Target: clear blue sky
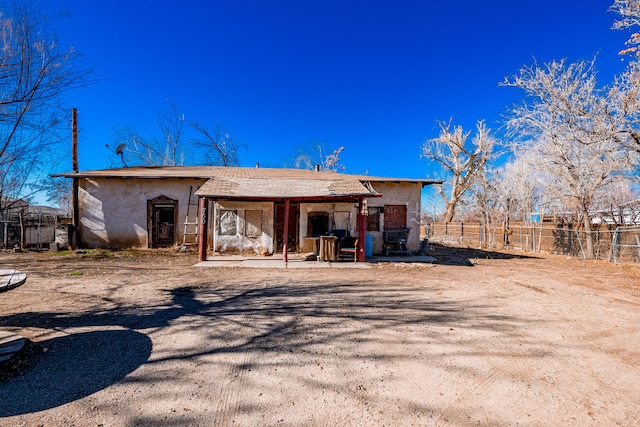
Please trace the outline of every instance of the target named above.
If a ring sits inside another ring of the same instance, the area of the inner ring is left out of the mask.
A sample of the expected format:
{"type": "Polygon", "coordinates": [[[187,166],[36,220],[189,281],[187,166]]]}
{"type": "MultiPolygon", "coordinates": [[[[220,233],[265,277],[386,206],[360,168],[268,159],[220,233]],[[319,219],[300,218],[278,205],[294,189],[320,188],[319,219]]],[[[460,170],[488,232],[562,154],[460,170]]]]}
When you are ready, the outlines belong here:
{"type": "Polygon", "coordinates": [[[249,148],[239,153],[242,166],[281,166],[283,158],[311,139],[324,140],[330,148],[345,147],[341,160],[351,173],[418,178],[435,176],[419,154],[423,140],[438,136],[437,121],[450,119],[470,130],[482,118],[495,130],[507,107],[523,98],[518,89],[499,87],[499,82],[526,64],[564,58],[572,61],[596,56],[602,82],[607,82],[625,66],[618,54],[628,33],[611,29],[615,14],[607,11],[614,0],[420,1],[280,1],[215,0],[211,1],[130,1],[44,0],[51,11],[69,11],[69,17],[57,21],[62,43],[74,45],[85,55],[85,63],[95,67],[104,80],[74,93],[70,102],[79,110],[80,138],[79,160],[81,170],[109,167],[106,144],[114,142],[112,127],[130,124],[151,135],[159,113],[171,98],[186,115],[186,119],[205,123],[219,121],[249,148]]]}

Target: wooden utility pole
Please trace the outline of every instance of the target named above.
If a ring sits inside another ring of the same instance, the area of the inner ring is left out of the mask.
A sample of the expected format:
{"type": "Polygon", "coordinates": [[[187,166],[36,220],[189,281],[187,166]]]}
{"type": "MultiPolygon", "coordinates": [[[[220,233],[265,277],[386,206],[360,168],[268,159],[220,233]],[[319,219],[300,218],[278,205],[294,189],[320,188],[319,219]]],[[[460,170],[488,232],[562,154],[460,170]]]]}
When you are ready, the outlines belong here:
{"type": "MultiPolygon", "coordinates": [[[[69,233],[70,244],[72,249],[77,249],[79,238],[79,202],[78,198],[79,194],[78,182],[78,178],[74,176],[72,184],[72,207],[73,211],[72,226],[73,228],[71,233],[69,233]]],[[[79,173],[78,158],[78,139],[77,116],[77,109],[73,107],[72,112],[72,168],[74,173],[79,173]]]]}
{"type": "Polygon", "coordinates": [[[77,109],[73,107],[72,112],[72,170],[77,173],[79,169],[78,166],[78,140],[77,117],[77,109]]]}

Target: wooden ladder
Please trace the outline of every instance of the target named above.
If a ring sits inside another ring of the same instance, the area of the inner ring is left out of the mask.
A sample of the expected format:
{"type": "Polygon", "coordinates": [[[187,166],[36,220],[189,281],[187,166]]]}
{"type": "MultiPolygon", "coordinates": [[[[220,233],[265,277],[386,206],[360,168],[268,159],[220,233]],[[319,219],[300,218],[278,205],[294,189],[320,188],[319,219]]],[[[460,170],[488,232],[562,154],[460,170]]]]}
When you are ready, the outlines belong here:
{"type": "Polygon", "coordinates": [[[198,202],[193,203],[192,200],[193,194],[193,190],[192,186],[190,186],[188,202],[187,207],[187,212],[184,224],[183,234],[183,238],[182,247],[197,246],[198,242],[198,213],[198,202]],[[193,220],[194,221],[190,221],[191,206],[195,207],[195,214],[193,220]],[[194,235],[193,239],[189,238],[194,235]]]}

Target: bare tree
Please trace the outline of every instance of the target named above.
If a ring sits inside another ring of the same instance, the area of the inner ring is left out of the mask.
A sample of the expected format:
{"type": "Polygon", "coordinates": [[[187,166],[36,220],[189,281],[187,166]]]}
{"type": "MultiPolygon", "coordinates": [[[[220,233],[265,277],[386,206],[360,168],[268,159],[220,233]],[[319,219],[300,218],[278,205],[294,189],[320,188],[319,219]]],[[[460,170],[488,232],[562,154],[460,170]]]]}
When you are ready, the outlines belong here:
{"type": "Polygon", "coordinates": [[[504,207],[505,215],[514,220],[527,222],[531,220],[531,214],[538,209],[543,209],[548,204],[544,196],[543,189],[541,185],[541,177],[535,165],[527,161],[526,157],[516,154],[514,158],[500,167],[496,172],[501,203],[504,207]]]}
{"type": "Polygon", "coordinates": [[[623,225],[629,223],[633,223],[638,216],[638,192],[633,189],[629,179],[626,177],[621,176],[616,178],[610,183],[599,191],[595,198],[594,205],[600,214],[606,222],[617,225],[623,225]]]}
{"type": "Polygon", "coordinates": [[[107,148],[112,149],[115,155],[119,156],[123,166],[143,165],[148,166],[174,166],[184,164],[186,152],[182,140],[185,116],[172,100],[167,100],[167,110],[158,114],[157,126],[160,136],[145,136],[134,126],[129,125],[115,129],[115,148],[107,143],[107,148]]]}
{"type": "MultiPolygon", "coordinates": [[[[500,182],[498,178],[498,171],[486,169],[478,173],[470,190],[472,202],[474,207],[473,211],[476,217],[482,226],[484,244],[489,248],[493,248],[495,244],[495,237],[498,227],[503,225],[505,216],[500,191],[500,182]]],[[[506,218],[509,218],[507,213],[506,218]]]]}
{"type": "Polygon", "coordinates": [[[75,49],[62,47],[58,42],[56,34],[52,29],[55,18],[45,14],[38,1],[16,0],[3,2],[0,6],[0,41],[2,48],[0,59],[0,210],[9,207],[15,201],[31,194],[30,184],[44,178],[61,158],[65,150],[60,149],[60,145],[66,138],[68,109],[63,106],[63,97],[67,92],[91,83],[92,71],[80,64],[80,56],[75,49]]]}
{"type": "Polygon", "coordinates": [[[195,145],[204,150],[204,155],[205,163],[209,165],[228,166],[239,166],[239,161],[238,152],[241,148],[246,147],[244,144],[239,144],[237,139],[232,135],[230,131],[220,124],[216,122],[212,130],[195,121],[190,123],[194,129],[200,134],[201,138],[195,141],[195,145]]]}
{"type": "Polygon", "coordinates": [[[422,147],[422,157],[438,164],[445,175],[445,184],[438,189],[445,203],[444,223],[452,221],[457,207],[465,194],[473,184],[476,178],[482,171],[491,157],[496,140],[490,134],[490,130],[485,126],[484,121],[479,121],[476,126],[476,135],[469,141],[470,132],[464,132],[462,126],[452,126],[451,122],[447,123],[439,122],[441,132],[439,137],[425,141],[422,147]]]}
{"type": "MultiPolygon", "coordinates": [[[[611,130],[615,133],[615,139],[626,148],[640,154],[640,38],[640,32],[632,32],[626,42],[626,48],[619,52],[629,60],[627,67],[614,81],[609,94],[609,101],[608,118],[611,130]]],[[[619,30],[636,29],[640,24],[640,0],[616,0],[610,9],[620,16],[614,23],[613,28],[619,30]]]]}
{"type": "Polygon", "coordinates": [[[609,110],[609,88],[598,86],[593,62],[582,61],[567,65],[564,61],[554,61],[543,66],[536,64],[521,69],[518,75],[505,79],[503,85],[522,89],[528,97],[529,101],[512,108],[507,124],[513,135],[518,137],[517,148],[521,155],[526,156],[528,162],[534,165],[544,178],[546,193],[555,195],[556,199],[571,198],[579,208],[586,236],[586,255],[592,259],[594,253],[590,213],[597,191],[605,186],[618,174],[628,171],[634,162],[628,151],[617,142],[612,131],[609,110]]]}
{"type": "Polygon", "coordinates": [[[307,169],[312,170],[318,168],[322,171],[331,172],[341,172],[347,168],[341,162],[340,156],[344,149],[343,145],[336,149],[330,148],[324,140],[310,139],[305,146],[297,146],[291,161],[286,163],[291,163],[293,168],[302,169],[307,169]]]}
{"type": "Polygon", "coordinates": [[[51,203],[64,211],[69,219],[72,215],[72,181],[65,178],[55,178],[47,177],[47,179],[41,181],[37,184],[47,197],[47,201],[51,203]]]}
{"type": "MultiPolygon", "coordinates": [[[[610,10],[619,14],[620,18],[614,21],[613,28],[618,30],[634,28],[635,27],[640,26],[640,0],[615,0],[610,10]]],[[[626,42],[628,47],[620,52],[623,55],[631,53],[638,56],[640,52],[638,49],[640,45],[640,33],[634,31],[626,42]]]]}

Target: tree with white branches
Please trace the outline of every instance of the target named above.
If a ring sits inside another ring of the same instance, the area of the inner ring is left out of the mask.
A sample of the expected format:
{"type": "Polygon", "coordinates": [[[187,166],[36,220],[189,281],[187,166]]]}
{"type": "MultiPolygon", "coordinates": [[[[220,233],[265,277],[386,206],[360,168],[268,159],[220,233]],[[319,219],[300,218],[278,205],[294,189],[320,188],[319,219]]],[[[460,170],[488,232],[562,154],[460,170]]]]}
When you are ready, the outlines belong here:
{"type": "Polygon", "coordinates": [[[341,162],[340,156],[346,147],[342,146],[332,150],[324,140],[310,139],[305,146],[297,146],[296,151],[291,158],[284,163],[298,169],[307,169],[312,170],[318,167],[321,171],[330,172],[342,172],[347,168],[341,162]]]}
{"type": "Polygon", "coordinates": [[[516,139],[518,152],[538,169],[544,179],[546,194],[555,194],[557,199],[570,198],[579,207],[586,236],[586,256],[592,258],[594,254],[590,212],[598,190],[606,186],[618,175],[629,171],[633,166],[633,157],[616,139],[616,130],[612,125],[611,118],[612,100],[610,88],[598,86],[593,62],[580,61],[569,65],[564,61],[555,61],[542,65],[535,64],[521,69],[519,74],[505,80],[502,85],[522,89],[528,97],[526,101],[512,108],[506,125],[516,139]]]}
{"type": "Polygon", "coordinates": [[[444,222],[452,222],[457,208],[466,193],[474,183],[475,179],[482,171],[492,155],[496,141],[482,120],[476,124],[476,134],[470,139],[471,131],[465,132],[461,126],[453,126],[451,122],[439,122],[440,134],[437,138],[427,140],[422,144],[421,156],[437,164],[445,175],[444,179],[445,183],[439,187],[438,191],[445,203],[445,209],[444,222]]]}
{"type": "Polygon", "coordinates": [[[498,169],[498,190],[505,215],[516,220],[525,222],[530,221],[530,215],[538,209],[544,208],[547,204],[542,190],[540,174],[535,165],[527,161],[526,156],[517,155],[498,169]]]}
{"type": "MultiPolygon", "coordinates": [[[[619,14],[620,18],[614,21],[613,28],[618,30],[629,29],[640,26],[640,0],[615,0],[610,10],[619,14]]],[[[628,47],[620,52],[623,55],[631,53],[639,57],[640,53],[639,49],[640,45],[640,33],[634,31],[626,42],[628,47]]]]}

